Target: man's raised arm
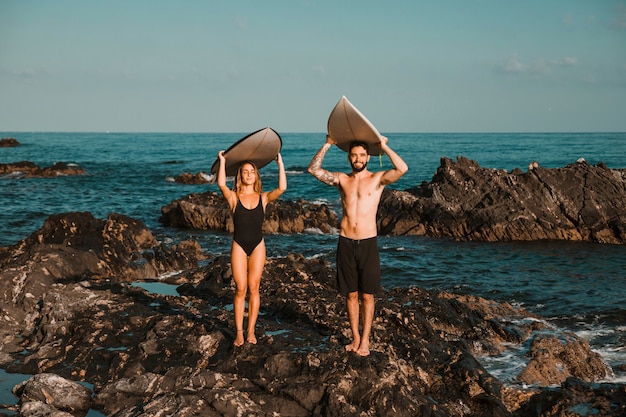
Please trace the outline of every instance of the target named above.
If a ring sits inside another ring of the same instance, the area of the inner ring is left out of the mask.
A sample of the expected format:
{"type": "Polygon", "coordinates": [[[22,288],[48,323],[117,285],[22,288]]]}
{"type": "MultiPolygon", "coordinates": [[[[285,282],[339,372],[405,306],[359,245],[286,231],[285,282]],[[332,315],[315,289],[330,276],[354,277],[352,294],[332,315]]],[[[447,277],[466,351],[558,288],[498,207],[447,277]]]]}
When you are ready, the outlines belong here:
{"type": "Polygon", "coordinates": [[[334,186],[340,183],[336,174],[322,168],[322,163],[327,152],[330,148],[335,142],[331,137],[327,135],[326,140],[324,144],[318,151],[314,156],[310,163],[308,167],[308,172],[316,178],[322,182],[328,185],[334,186]]]}
{"type": "Polygon", "coordinates": [[[385,172],[381,179],[381,184],[384,185],[390,184],[396,181],[402,177],[408,170],[408,166],[402,158],[394,151],[387,145],[388,139],[384,135],[381,139],[380,144],[383,151],[389,158],[394,168],[385,172]]]}

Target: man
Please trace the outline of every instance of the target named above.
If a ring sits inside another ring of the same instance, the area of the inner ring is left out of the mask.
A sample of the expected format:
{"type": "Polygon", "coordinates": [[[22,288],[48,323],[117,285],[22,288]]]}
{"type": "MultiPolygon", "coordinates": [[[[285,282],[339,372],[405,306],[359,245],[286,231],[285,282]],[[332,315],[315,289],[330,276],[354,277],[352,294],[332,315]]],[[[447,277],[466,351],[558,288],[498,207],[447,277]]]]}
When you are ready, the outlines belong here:
{"type": "Polygon", "coordinates": [[[367,165],[370,158],[367,143],[356,140],[351,143],[348,152],[348,159],[353,171],[348,174],[328,171],[322,168],[322,163],[329,148],[336,143],[332,137],[327,136],[325,143],[313,158],[308,167],[308,172],[325,184],[337,187],[340,193],[343,214],[340,226],[340,234],[337,250],[337,283],[339,292],[346,295],[346,302],[350,325],[353,337],[352,342],[345,347],[347,351],[352,351],[361,356],[369,356],[369,341],[374,314],[375,301],[374,294],[380,289],[380,266],[377,242],[377,223],[376,218],[378,205],[385,185],[398,181],[407,171],[409,166],[387,145],[388,139],[383,136],[380,140],[380,147],[392,162],[393,169],[377,172],[368,172],[367,165]],[[359,293],[362,299],[363,313],[362,333],[359,331],[359,293]]]}

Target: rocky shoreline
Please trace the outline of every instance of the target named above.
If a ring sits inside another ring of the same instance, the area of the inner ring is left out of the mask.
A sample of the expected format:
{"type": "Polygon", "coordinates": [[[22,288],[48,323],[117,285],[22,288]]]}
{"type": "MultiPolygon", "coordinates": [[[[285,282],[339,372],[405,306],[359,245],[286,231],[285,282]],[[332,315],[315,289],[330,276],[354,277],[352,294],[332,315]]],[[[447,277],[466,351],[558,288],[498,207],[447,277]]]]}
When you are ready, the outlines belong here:
{"type": "MultiPolygon", "coordinates": [[[[37,232],[11,246],[0,248],[0,367],[8,372],[35,375],[13,389],[19,404],[0,406],[0,414],[82,416],[92,409],[108,416],[369,416],[626,416],[626,385],[600,382],[625,373],[626,363],[613,369],[578,336],[555,328],[541,318],[517,307],[481,298],[414,288],[385,288],[378,297],[370,357],[362,358],[344,351],[349,332],[343,300],[335,291],[333,265],[325,259],[308,259],[298,253],[268,260],[261,288],[262,304],[257,345],[233,348],[232,313],[233,284],[228,257],[213,257],[192,240],[169,245],[158,241],[141,221],[114,212],[102,220],[87,212],[51,215],[37,232]],[[507,348],[526,351],[527,360],[514,385],[496,379],[482,364],[483,359],[503,354],[507,348]],[[175,284],[178,295],[153,294],[134,284],[141,281],[175,284]]],[[[462,157],[454,161],[444,158],[432,181],[405,191],[385,191],[379,210],[379,231],[391,235],[414,234],[470,240],[516,240],[561,239],[623,244],[626,237],[626,172],[580,162],[550,171],[531,164],[528,172],[490,170],[462,157]]],[[[162,208],[160,222],[171,227],[232,231],[230,216],[221,196],[209,192],[188,195],[162,208]]],[[[339,218],[327,205],[278,200],[268,208],[265,233],[335,232],[339,218]]]]}
{"type": "Polygon", "coordinates": [[[108,416],[216,415],[349,416],[358,415],[503,416],[568,415],[573,407],[590,407],[599,417],[626,413],[626,385],[597,383],[615,372],[581,339],[570,333],[558,333],[540,318],[518,308],[484,299],[418,289],[386,289],[378,298],[371,356],[362,358],[344,351],[349,331],[342,301],[334,288],[332,264],[322,259],[308,259],[296,254],[267,261],[261,292],[263,303],[258,344],[234,349],[230,307],[234,290],[228,257],[210,258],[192,240],[169,247],[157,242],[142,222],[117,214],[98,220],[89,213],[69,213],[51,216],[40,230],[12,246],[0,249],[0,317],[0,366],[6,371],[37,375],[14,389],[21,415],[47,415],[58,410],[80,417],[92,408],[108,416]],[[518,377],[520,386],[508,386],[495,378],[480,364],[480,357],[501,354],[505,346],[528,346],[528,363],[518,377]],[[163,281],[178,285],[178,296],[152,294],[132,284],[136,280],[168,276],[163,281]],[[93,393],[73,381],[85,381],[93,385],[93,393]]]}

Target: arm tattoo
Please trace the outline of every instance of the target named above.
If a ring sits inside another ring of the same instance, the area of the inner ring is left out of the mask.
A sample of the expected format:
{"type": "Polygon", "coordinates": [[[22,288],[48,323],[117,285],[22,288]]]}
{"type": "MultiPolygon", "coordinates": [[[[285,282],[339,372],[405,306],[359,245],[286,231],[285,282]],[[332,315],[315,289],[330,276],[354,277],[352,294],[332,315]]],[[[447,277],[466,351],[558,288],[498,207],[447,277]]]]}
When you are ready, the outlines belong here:
{"type": "Polygon", "coordinates": [[[322,163],[326,152],[325,151],[323,147],[313,158],[310,164],[310,169],[313,171],[317,171],[321,169],[322,163]]]}
{"type": "Polygon", "coordinates": [[[336,185],[336,179],[335,175],[330,172],[326,171],[324,171],[320,177],[317,177],[319,180],[327,184],[332,186],[336,185]]]}
{"type": "Polygon", "coordinates": [[[322,163],[326,153],[330,146],[323,146],[316,154],[309,165],[309,172],[319,180],[329,185],[335,185],[337,180],[334,174],[322,168],[322,163]]]}

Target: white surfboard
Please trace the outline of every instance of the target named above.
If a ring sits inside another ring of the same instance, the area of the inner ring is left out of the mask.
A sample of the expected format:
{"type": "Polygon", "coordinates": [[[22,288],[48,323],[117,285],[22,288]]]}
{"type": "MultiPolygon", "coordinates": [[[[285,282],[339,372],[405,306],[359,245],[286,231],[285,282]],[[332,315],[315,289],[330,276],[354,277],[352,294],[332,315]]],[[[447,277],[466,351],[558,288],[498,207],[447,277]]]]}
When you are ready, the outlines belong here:
{"type": "Polygon", "coordinates": [[[332,137],[336,142],[338,147],[344,151],[348,152],[349,144],[354,140],[360,140],[369,144],[369,154],[376,156],[383,155],[379,145],[381,135],[373,124],[343,95],[329,115],[327,127],[328,135],[332,137]]]}
{"type": "MultiPolygon", "coordinates": [[[[228,148],[224,153],[226,160],[226,175],[230,177],[236,175],[240,164],[245,161],[253,162],[259,170],[275,159],[281,150],[282,142],[280,135],[270,127],[266,127],[257,131],[253,132],[239,140],[228,148]]],[[[220,161],[217,157],[211,168],[211,174],[217,175],[220,161]]]]}

